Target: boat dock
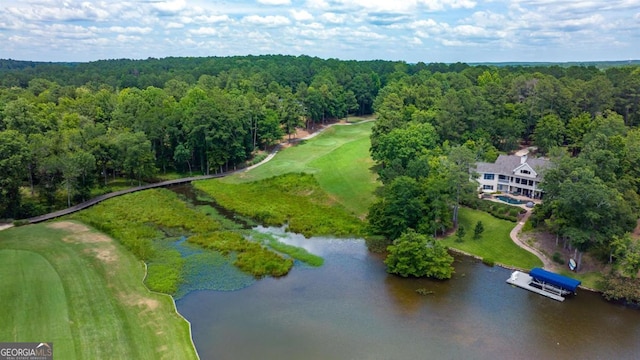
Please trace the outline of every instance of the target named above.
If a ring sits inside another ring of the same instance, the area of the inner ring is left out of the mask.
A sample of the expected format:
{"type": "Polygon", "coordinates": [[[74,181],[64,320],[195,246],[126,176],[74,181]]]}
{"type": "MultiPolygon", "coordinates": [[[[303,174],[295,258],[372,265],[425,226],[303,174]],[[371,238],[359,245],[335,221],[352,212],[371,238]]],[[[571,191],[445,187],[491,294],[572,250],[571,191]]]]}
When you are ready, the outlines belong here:
{"type": "Polygon", "coordinates": [[[539,287],[535,287],[529,284],[535,281],[529,274],[522,272],[518,271],[514,271],[509,279],[505,281],[510,284],[550,298],[561,302],[564,301],[564,297],[560,295],[563,293],[560,289],[550,286],[543,284],[539,287]]]}

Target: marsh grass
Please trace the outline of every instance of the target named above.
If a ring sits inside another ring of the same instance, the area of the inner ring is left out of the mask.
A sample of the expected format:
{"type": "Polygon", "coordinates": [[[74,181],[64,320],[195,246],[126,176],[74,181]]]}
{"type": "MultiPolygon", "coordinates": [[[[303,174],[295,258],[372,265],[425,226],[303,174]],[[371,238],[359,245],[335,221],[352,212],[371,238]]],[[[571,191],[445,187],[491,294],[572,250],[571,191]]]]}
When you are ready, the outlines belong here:
{"type": "Polygon", "coordinates": [[[310,253],[306,250],[302,248],[280,242],[274,235],[252,231],[250,237],[255,241],[259,242],[268,246],[275,251],[285,254],[296,260],[303,262],[310,266],[319,267],[324,264],[324,259],[321,257],[310,253]]]}
{"type": "Polygon", "coordinates": [[[86,210],[73,214],[71,218],[84,222],[114,237],[135,255],[148,264],[148,274],[145,283],[152,290],[175,295],[184,279],[185,269],[185,260],[178,251],[170,246],[167,236],[184,235],[193,235],[194,240],[189,240],[211,250],[218,251],[228,257],[237,254],[233,261],[241,270],[257,277],[268,276],[281,276],[287,273],[292,265],[291,260],[285,258],[245,239],[237,232],[223,230],[225,225],[211,216],[190,206],[179,198],[174,192],[164,189],[154,189],[126,195],[106,201],[86,210]]]}
{"type": "Polygon", "coordinates": [[[239,214],[250,217],[267,226],[280,226],[287,224],[292,232],[300,233],[308,237],[316,235],[353,236],[363,236],[365,231],[365,223],[357,218],[324,192],[313,175],[301,173],[287,174],[250,183],[234,184],[229,184],[214,180],[198,181],[193,183],[195,187],[213,197],[218,204],[239,214]]]}

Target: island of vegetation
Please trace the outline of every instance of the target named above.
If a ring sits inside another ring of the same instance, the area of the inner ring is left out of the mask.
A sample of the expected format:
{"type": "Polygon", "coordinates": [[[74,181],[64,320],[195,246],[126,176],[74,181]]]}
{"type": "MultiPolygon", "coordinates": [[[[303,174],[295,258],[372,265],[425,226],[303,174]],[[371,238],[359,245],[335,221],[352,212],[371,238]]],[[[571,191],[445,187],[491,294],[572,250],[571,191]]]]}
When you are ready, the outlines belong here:
{"type": "MultiPolygon", "coordinates": [[[[177,348],[175,358],[191,357],[188,327],[161,295],[144,291],[141,278],[149,289],[179,297],[196,288],[237,289],[262,276],[285,276],[297,260],[319,267],[323,259],[254,232],[239,223],[281,226],[305,235],[363,236],[371,250],[387,252],[388,271],[402,276],[450,278],[454,270],[447,247],[480,256],[484,262],[528,269],[541,264],[538,258],[513,244],[508,234],[525,209],[479,199],[474,167],[477,162],[495,160],[498,155],[532,147],[553,164],[544,174],[544,201],[534,208],[523,234],[560,264],[570,256],[579,260],[578,277],[610,298],[639,303],[640,248],[635,231],[640,207],[637,169],[640,162],[640,69],[636,66],[509,66],[325,60],[302,56],[252,56],[221,58],[177,58],[60,64],[0,60],[0,219],[22,219],[60,209],[117,189],[195,174],[230,173],[259,162],[277,151],[277,156],[260,167],[220,179],[194,182],[196,201],[169,189],[150,190],[111,199],[56,222],[7,230],[0,233],[1,273],[10,276],[18,259],[43,270],[54,284],[50,311],[65,310],[64,296],[78,297],[99,292],[113,309],[140,341],[122,344],[121,357],[143,357],[168,350],[156,341],[181,333],[167,348],[177,348]],[[177,328],[153,334],[144,331],[148,313],[165,317],[162,321],[177,328]],[[61,260],[72,258],[91,266],[95,282],[75,279],[84,273],[61,260]],[[215,268],[220,277],[203,279],[202,267],[215,268]],[[65,295],[65,282],[74,282],[79,290],[65,295]],[[235,222],[224,218],[216,206],[232,212],[235,222]],[[303,141],[302,136],[325,128],[322,135],[303,141]],[[326,127],[342,118],[344,126],[326,127]],[[145,261],[146,272],[132,257],[145,261]],[[112,267],[126,258],[130,265],[112,267]],[[122,298],[125,291],[136,298],[122,298]]],[[[87,342],[103,352],[118,329],[105,323],[101,340],[80,337],[76,343],[68,337],[102,320],[67,310],[67,327],[58,332],[66,353],[81,357],[87,342]]],[[[5,293],[1,299],[14,312],[22,305],[5,293]]],[[[36,329],[5,337],[19,340],[36,329]]],[[[42,279],[26,278],[22,282],[34,283],[42,279]]]]}

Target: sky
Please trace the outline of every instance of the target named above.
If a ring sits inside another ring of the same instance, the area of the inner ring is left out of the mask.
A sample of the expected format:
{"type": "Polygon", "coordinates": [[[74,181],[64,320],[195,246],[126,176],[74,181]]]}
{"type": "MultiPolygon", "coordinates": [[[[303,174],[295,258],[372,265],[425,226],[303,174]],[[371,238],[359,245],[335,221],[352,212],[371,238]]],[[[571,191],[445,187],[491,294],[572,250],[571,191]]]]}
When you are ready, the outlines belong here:
{"type": "Polygon", "coordinates": [[[95,1],[83,0],[0,0],[0,58],[37,61],[91,61],[105,59],[138,59],[184,56],[192,57],[272,54],[303,55],[350,60],[400,60],[408,62],[533,62],[599,61],[640,59],[640,0],[380,0],[166,0],[95,1]]]}

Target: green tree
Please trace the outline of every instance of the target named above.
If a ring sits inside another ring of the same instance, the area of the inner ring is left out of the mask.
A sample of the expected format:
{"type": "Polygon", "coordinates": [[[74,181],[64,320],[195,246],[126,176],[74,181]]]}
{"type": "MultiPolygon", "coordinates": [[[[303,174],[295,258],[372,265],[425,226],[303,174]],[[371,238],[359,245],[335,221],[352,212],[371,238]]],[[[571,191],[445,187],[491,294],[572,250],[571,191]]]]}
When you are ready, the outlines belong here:
{"type": "Polygon", "coordinates": [[[548,170],[545,174],[543,185],[545,192],[545,201],[543,205],[550,214],[550,218],[556,218],[555,223],[562,225],[560,232],[567,238],[578,253],[578,268],[580,268],[582,252],[599,247],[607,249],[612,238],[633,230],[636,224],[637,217],[633,210],[632,204],[624,200],[622,195],[615,187],[596,176],[594,170],[583,162],[569,159],[566,164],[560,164],[548,170]]]}
{"type": "Polygon", "coordinates": [[[411,276],[416,277],[433,277],[439,279],[450,279],[454,270],[452,266],[453,258],[447,251],[446,247],[434,239],[425,235],[416,232],[410,229],[393,242],[388,248],[389,252],[385,261],[389,273],[395,274],[405,277],[411,276]]]}
{"type": "Polygon", "coordinates": [[[482,222],[482,221],[479,220],[476,224],[474,228],[474,234],[473,238],[476,240],[480,239],[481,236],[484,231],[484,226],[482,222]]]}
{"type": "Polygon", "coordinates": [[[533,135],[533,139],[539,150],[543,154],[547,154],[549,150],[553,147],[559,146],[563,144],[565,135],[565,128],[563,123],[557,115],[553,114],[550,114],[543,117],[536,125],[533,135]]]}
{"type": "Polygon", "coordinates": [[[13,217],[19,215],[19,210],[21,202],[20,188],[23,178],[27,173],[27,167],[29,151],[25,136],[14,130],[6,130],[0,132],[0,170],[0,209],[0,217],[13,217]]]}
{"type": "Polygon", "coordinates": [[[459,242],[463,242],[466,235],[466,230],[464,226],[460,225],[459,225],[457,229],[455,234],[456,236],[456,241],[459,242]]]}
{"type": "Polygon", "coordinates": [[[410,162],[431,150],[437,147],[437,136],[434,127],[428,123],[411,123],[404,127],[394,129],[388,133],[380,135],[375,143],[372,141],[371,151],[372,159],[380,164],[378,172],[384,184],[392,180],[396,176],[404,174],[410,162]],[[391,167],[392,172],[388,171],[391,167]]]}
{"type": "Polygon", "coordinates": [[[390,239],[396,239],[405,231],[409,228],[418,228],[420,223],[424,216],[423,205],[421,198],[422,191],[420,186],[415,179],[405,176],[399,176],[383,189],[383,196],[371,206],[368,217],[369,223],[374,233],[380,234],[384,235],[390,239]]]}
{"type": "Polygon", "coordinates": [[[447,172],[452,190],[453,212],[453,223],[456,227],[458,223],[458,213],[460,204],[463,198],[472,196],[476,188],[476,184],[470,180],[478,178],[475,172],[476,162],[475,155],[472,150],[464,146],[458,146],[451,149],[448,156],[448,167],[447,172]]]}
{"type": "Polygon", "coordinates": [[[143,132],[122,132],[115,138],[115,145],[118,150],[119,157],[118,162],[122,170],[132,179],[136,179],[140,186],[143,178],[147,178],[155,174],[154,157],[149,140],[143,132]]]}

